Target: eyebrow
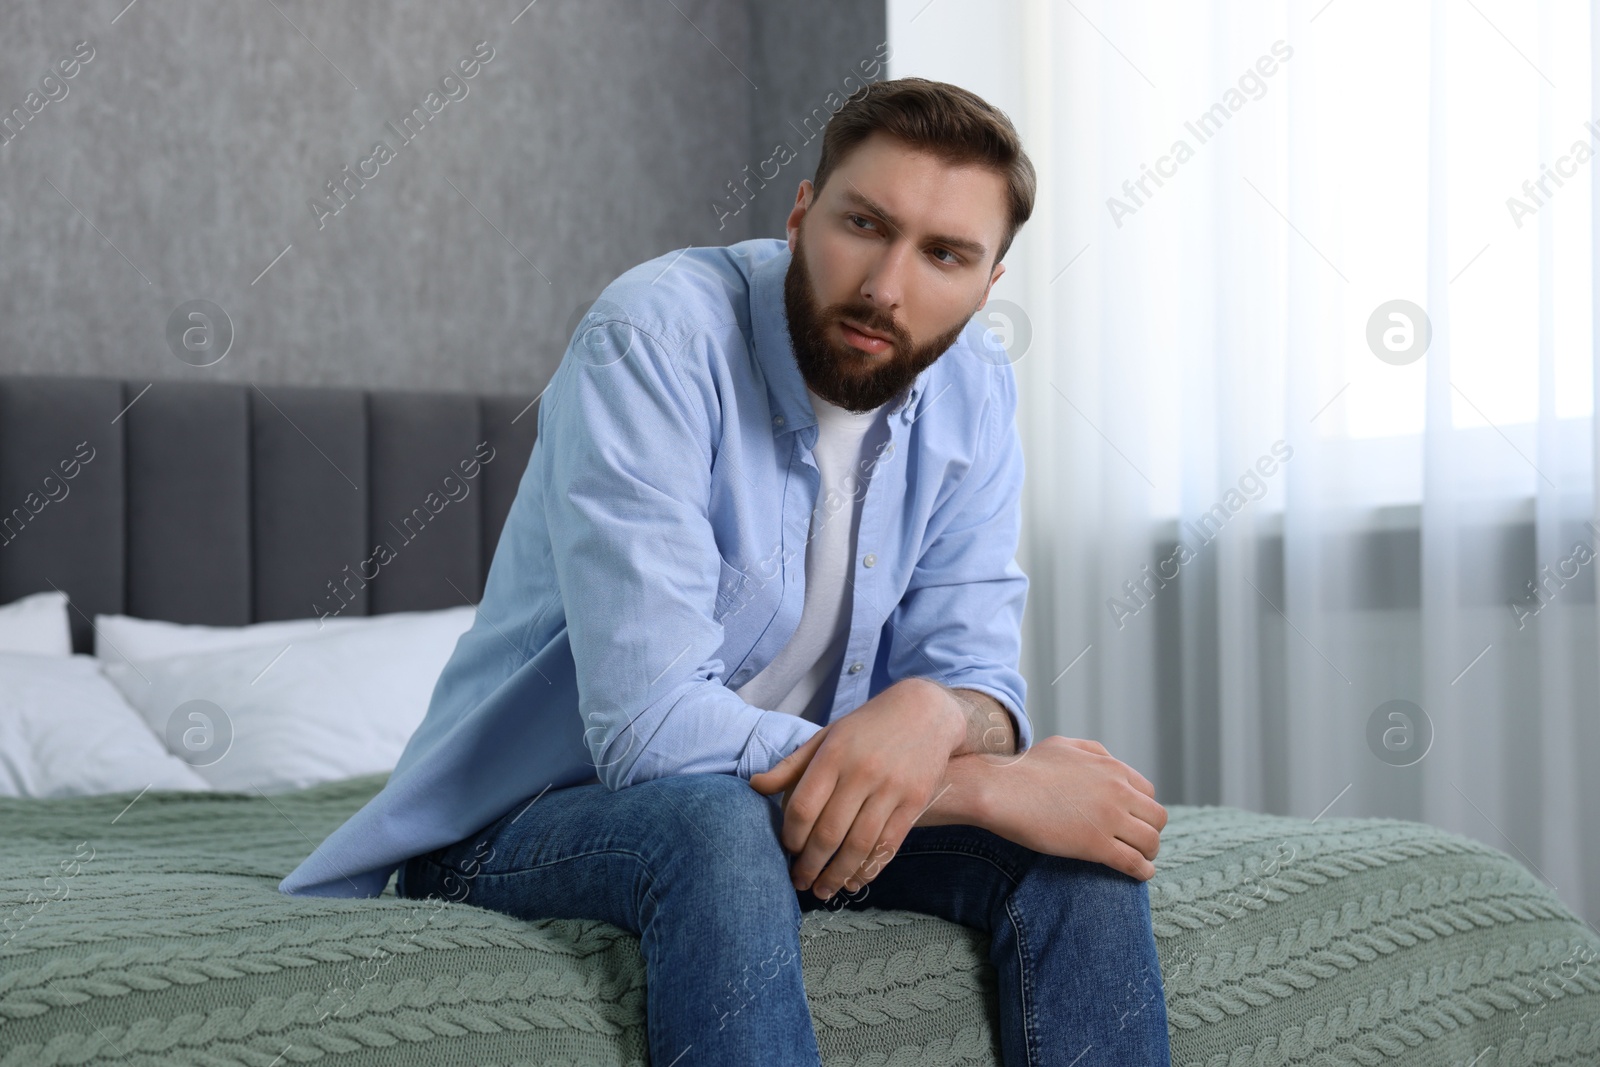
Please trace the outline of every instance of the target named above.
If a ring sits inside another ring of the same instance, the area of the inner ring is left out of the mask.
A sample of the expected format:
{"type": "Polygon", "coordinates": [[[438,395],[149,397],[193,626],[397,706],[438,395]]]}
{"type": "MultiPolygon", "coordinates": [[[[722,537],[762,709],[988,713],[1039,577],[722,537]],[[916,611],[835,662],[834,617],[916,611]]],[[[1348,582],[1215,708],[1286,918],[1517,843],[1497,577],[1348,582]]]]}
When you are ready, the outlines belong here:
{"type": "MultiPolygon", "coordinates": [[[[842,198],[847,202],[864,209],[881,218],[892,227],[903,232],[904,228],[898,220],[883,207],[864,195],[854,190],[846,190],[841,193],[842,198]]],[[[970,239],[948,235],[930,235],[930,240],[967,253],[981,262],[986,257],[988,250],[984,244],[970,239]]]]}

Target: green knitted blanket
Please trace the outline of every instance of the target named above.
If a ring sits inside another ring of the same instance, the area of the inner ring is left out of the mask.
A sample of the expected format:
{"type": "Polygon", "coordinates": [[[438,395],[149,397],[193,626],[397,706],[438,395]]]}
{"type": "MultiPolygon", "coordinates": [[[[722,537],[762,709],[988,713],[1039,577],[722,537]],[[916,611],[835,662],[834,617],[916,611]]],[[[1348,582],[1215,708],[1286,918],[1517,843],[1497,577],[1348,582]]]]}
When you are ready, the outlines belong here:
{"type": "MultiPolygon", "coordinates": [[[[280,795],[151,793],[46,801],[0,799],[0,916],[0,1067],[66,1064],[186,1065],[644,1064],[644,974],[635,939],[608,924],[567,920],[525,922],[469,905],[398,899],[287,898],[275,885],[312,847],[383,785],[376,775],[280,795]]],[[[1171,805],[1152,895],[1175,1065],[1600,1065],[1600,939],[1522,866],[1498,850],[1418,823],[1377,819],[1292,820],[1224,808],[1171,805]]],[[[810,912],[802,925],[804,976],[818,1038],[828,1065],[998,1064],[993,979],[981,933],[924,915],[870,910],[810,912]]]]}

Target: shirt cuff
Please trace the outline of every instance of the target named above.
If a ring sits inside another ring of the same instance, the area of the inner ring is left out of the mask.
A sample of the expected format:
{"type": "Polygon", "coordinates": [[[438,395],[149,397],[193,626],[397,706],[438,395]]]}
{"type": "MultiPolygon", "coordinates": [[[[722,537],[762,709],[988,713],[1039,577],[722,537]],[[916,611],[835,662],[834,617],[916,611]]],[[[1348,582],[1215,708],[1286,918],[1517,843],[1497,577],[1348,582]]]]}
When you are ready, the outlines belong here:
{"type": "Polygon", "coordinates": [[[809,740],[823,727],[799,716],[764,709],[749,737],[737,765],[737,775],[747,780],[753,775],[767,772],[809,740]]]}

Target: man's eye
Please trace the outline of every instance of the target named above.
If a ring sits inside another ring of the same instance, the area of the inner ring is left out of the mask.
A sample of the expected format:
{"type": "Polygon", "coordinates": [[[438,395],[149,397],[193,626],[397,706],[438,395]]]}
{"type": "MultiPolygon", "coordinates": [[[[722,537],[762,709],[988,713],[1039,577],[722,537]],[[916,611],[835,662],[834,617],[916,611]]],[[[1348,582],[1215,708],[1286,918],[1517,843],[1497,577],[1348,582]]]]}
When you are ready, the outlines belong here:
{"type": "Polygon", "coordinates": [[[960,262],[959,256],[947,249],[940,248],[935,250],[936,253],[942,252],[949,255],[951,258],[947,260],[942,260],[941,262],[952,264],[960,262]]]}
{"type": "MultiPolygon", "coordinates": [[[[850,221],[853,224],[858,221],[871,223],[860,215],[850,214],[846,216],[850,221]]],[[[855,227],[859,229],[860,227],[855,227]]]]}

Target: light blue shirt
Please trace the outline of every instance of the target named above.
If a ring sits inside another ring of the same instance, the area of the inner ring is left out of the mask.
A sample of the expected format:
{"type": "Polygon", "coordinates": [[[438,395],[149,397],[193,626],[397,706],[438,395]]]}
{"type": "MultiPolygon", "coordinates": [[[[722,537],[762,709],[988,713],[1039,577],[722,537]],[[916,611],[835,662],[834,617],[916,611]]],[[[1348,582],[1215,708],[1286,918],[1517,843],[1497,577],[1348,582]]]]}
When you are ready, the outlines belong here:
{"type": "MultiPolygon", "coordinates": [[[[717,772],[746,778],[769,769],[822,727],[798,716],[751,706],[733,691],[771,662],[797,628],[804,603],[804,563],[821,476],[811,454],[819,430],[787,329],[782,283],[792,255],[782,238],[671,252],[629,270],[609,285],[576,332],[540,403],[536,442],[501,534],[473,626],[461,636],[432,693],[429,709],[384,787],[279,884],[283,893],[375,897],[404,860],[464,839],[545,790],[601,781],[612,790],[668,775],[717,772]]],[[[1012,368],[994,336],[975,317],[952,346],[886,407],[889,433],[866,471],[852,578],[850,628],[828,722],[850,712],[898,680],[916,676],[988,693],[1014,714],[1021,751],[1033,740],[1018,663],[1027,578],[1016,563],[1024,464],[1014,416],[1018,397],[1012,368]]]]}

